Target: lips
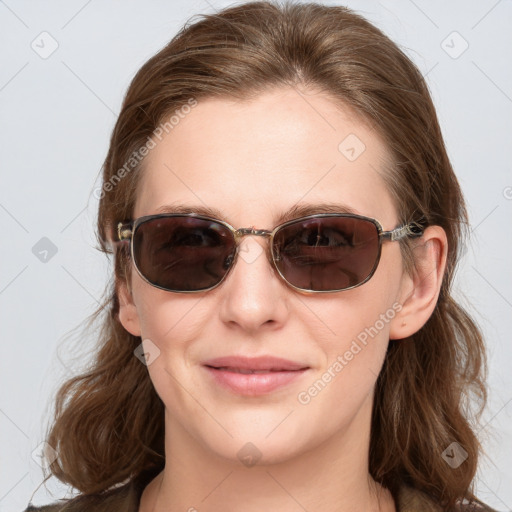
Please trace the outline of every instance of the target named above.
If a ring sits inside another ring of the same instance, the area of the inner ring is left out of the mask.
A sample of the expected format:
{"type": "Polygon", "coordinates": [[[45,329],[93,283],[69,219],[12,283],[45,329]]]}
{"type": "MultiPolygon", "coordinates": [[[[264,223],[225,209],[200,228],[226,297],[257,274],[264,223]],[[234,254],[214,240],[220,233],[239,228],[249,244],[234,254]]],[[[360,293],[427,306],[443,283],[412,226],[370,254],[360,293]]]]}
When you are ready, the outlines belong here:
{"type": "Polygon", "coordinates": [[[251,358],[240,356],[230,356],[205,361],[204,367],[214,382],[237,394],[251,396],[266,394],[283,387],[300,377],[310,368],[306,365],[285,359],[268,356],[263,356],[255,358],[251,358]]]}
{"type": "Polygon", "coordinates": [[[206,361],[204,364],[213,368],[221,369],[241,373],[266,373],[276,371],[294,371],[308,368],[307,365],[284,359],[271,356],[263,356],[252,358],[241,356],[229,356],[227,357],[222,357],[206,361]]]}
{"type": "Polygon", "coordinates": [[[245,369],[229,367],[212,367],[219,370],[231,371],[232,372],[244,374],[260,374],[272,372],[283,371],[285,370],[273,369],[258,370],[250,369],[245,369]]]}

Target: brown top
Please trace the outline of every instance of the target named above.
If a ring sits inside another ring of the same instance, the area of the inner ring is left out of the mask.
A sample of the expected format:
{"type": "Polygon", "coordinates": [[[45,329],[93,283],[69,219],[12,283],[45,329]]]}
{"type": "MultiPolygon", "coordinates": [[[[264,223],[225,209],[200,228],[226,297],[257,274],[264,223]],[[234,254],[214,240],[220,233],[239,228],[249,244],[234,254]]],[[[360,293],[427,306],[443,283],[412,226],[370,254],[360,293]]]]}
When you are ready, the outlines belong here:
{"type": "MultiPolygon", "coordinates": [[[[78,497],[67,502],[56,503],[40,507],[29,506],[24,512],[138,512],[140,500],[143,490],[150,480],[146,477],[134,480],[98,496],[78,497]]],[[[402,486],[395,499],[397,512],[445,512],[440,505],[436,504],[434,500],[422,492],[407,486],[402,486]]],[[[460,505],[451,512],[495,512],[481,503],[470,505],[460,505]]]]}

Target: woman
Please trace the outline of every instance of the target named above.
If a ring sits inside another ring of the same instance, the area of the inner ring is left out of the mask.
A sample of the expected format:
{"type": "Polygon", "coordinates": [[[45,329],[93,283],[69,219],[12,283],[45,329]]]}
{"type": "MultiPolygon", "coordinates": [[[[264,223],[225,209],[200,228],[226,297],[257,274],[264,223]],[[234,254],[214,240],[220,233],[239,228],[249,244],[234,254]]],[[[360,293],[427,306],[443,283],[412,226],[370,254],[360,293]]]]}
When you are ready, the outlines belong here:
{"type": "Polygon", "coordinates": [[[471,492],[480,448],[467,413],[468,399],[486,402],[483,382],[484,346],[478,328],[449,293],[467,218],[461,192],[448,158],[432,101],[420,72],[393,42],[367,21],[343,7],[253,2],[227,9],[188,25],[137,73],[127,92],[105,163],[98,218],[99,240],[104,251],[115,254],[115,276],[106,304],[100,348],[91,371],[67,382],[58,393],[56,417],[46,439],[58,456],[49,464],[51,474],[81,491],[77,498],[39,510],[216,511],[296,510],[355,511],[489,510],[471,492]]]}

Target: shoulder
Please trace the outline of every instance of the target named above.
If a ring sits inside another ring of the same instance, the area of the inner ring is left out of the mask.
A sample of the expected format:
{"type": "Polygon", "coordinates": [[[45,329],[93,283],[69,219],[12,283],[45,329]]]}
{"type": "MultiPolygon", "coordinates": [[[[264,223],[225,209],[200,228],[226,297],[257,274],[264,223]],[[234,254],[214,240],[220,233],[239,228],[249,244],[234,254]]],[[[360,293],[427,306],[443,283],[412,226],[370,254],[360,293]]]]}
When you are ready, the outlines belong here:
{"type": "Polygon", "coordinates": [[[58,502],[39,507],[30,506],[23,512],[115,512],[119,511],[126,512],[138,512],[141,496],[143,491],[146,486],[162,469],[161,467],[153,467],[143,471],[134,477],[128,480],[118,484],[98,494],[80,495],[68,500],[62,500],[58,502]]]}
{"type": "Polygon", "coordinates": [[[124,512],[137,512],[139,503],[139,494],[133,484],[129,483],[98,495],[81,495],[71,499],[58,502],[39,507],[30,506],[23,512],[110,512],[120,510],[124,512]]]}
{"type": "Polygon", "coordinates": [[[62,506],[63,505],[53,504],[51,505],[47,505],[40,507],[29,506],[24,512],[59,512],[59,511],[62,506]]]}
{"type": "MultiPolygon", "coordinates": [[[[404,486],[399,489],[397,497],[397,512],[448,512],[432,498],[423,492],[408,486],[404,486]]],[[[450,512],[496,512],[482,503],[476,501],[474,502],[462,502],[457,504],[450,512]]]]}
{"type": "MultiPolygon", "coordinates": [[[[40,507],[29,506],[24,512],[109,512],[113,510],[122,510],[126,512],[137,512],[139,503],[140,493],[132,484],[127,484],[103,495],[89,496],[82,496],[66,502],[52,504],[40,507]]],[[[419,490],[404,485],[399,490],[396,498],[397,512],[446,512],[438,503],[426,494],[419,490]]],[[[460,503],[450,512],[496,512],[479,501],[471,503],[460,503]]]]}

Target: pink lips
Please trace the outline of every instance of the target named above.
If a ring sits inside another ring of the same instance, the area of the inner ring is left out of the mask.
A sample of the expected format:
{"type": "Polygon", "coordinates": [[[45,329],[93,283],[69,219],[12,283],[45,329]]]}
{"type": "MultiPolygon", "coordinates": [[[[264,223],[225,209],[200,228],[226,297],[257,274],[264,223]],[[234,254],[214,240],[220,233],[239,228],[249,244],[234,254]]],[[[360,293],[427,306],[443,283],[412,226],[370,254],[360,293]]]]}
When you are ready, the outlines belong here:
{"type": "Polygon", "coordinates": [[[286,385],[305,373],[308,368],[306,365],[280,358],[265,356],[250,358],[239,356],[231,356],[209,360],[203,363],[206,369],[218,383],[239,394],[250,396],[268,393],[286,385]]]}

